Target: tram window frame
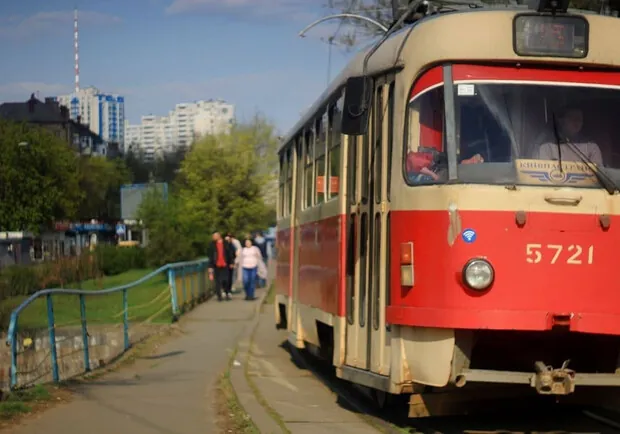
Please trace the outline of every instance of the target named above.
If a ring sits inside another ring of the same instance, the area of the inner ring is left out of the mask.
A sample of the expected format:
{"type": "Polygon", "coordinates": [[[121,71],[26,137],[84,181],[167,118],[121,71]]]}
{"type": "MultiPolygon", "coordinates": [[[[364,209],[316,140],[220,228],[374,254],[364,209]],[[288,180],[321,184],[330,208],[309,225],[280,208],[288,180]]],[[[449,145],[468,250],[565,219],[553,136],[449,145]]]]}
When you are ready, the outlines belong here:
{"type": "Polygon", "coordinates": [[[387,107],[388,123],[387,159],[386,197],[388,202],[391,201],[392,164],[394,135],[394,131],[395,123],[394,125],[395,103],[395,82],[394,80],[389,83],[387,107]]]}
{"type": "MultiPolygon", "coordinates": [[[[402,176],[407,186],[414,187],[429,185],[442,185],[448,183],[447,166],[446,169],[446,176],[436,180],[429,180],[417,182],[410,182],[407,171],[407,158],[412,137],[414,137],[410,129],[412,113],[410,94],[411,95],[415,86],[425,75],[421,75],[418,79],[413,82],[409,90],[405,105],[405,116],[403,136],[403,147],[401,155],[401,166],[402,176]]],[[[440,102],[442,109],[442,115],[441,119],[442,125],[442,149],[448,160],[452,158],[448,150],[446,113],[448,109],[446,107],[446,98],[445,94],[447,86],[453,86],[452,82],[448,84],[443,79],[430,87],[419,92],[415,97],[415,100],[433,92],[441,92],[440,102]]],[[[418,112],[416,140],[417,146],[416,150],[420,148],[421,137],[421,131],[419,117],[420,111],[418,112]]]]}
{"type": "Polygon", "coordinates": [[[382,155],[383,133],[384,101],[384,84],[377,84],[375,91],[373,121],[374,124],[372,130],[373,147],[372,158],[372,167],[374,179],[374,200],[376,204],[380,204],[382,197],[382,155]]]}
{"type": "Polygon", "coordinates": [[[278,213],[280,218],[285,216],[284,210],[286,209],[285,202],[285,198],[286,196],[285,191],[286,163],[286,157],[285,152],[283,149],[280,154],[280,158],[279,187],[279,200],[278,213]]]}
{"type": "Polygon", "coordinates": [[[336,101],[330,105],[328,111],[329,137],[331,138],[329,142],[328,157],[328,196],[327,201],[335,199],[339,196],[341,183],[342,143],[342,131],[341,127],[344,107],[344,96],[341,91],[336,101]],[[336,174],[337,182],[333,183],[337,186],[335,193],[332,189],[332,178],[334,178],[334,171],[336,174]],[[337,160],[334,165],[334,155],[337,155],[337,160]]]}
{"type": "Polygon", "coordinates": [[[381,212],[376,212],[373,220],[374,230],[373,238],[370,242],[374,243],[372,251],[373,251],[373,261],[371,283],[373,301],[372,318],[372,325],[374,330],[379,330],[380,320],[380,315],[381,293],[380,289],[381,285],[381,276],[380,265],[381,257],[380,253],[381,243],[382,217],[381,212]]]}
{"type": "Polygon", "coordinates": [[[303,193],[304,201],[304,210],[313,207],[315,177],[316,178],[314,170],[314,153],[315,145],[314,141],[315,137],[314,127],[306,128],[303,133],[304,141],[304,195],[303,193]]]}
{"type": "Polygon", "coordinates": [[[293,143],[292,141],[287,150],[287,167],[286,190],[286,210],[287,216],[292,214],[293,196],[292,198],[293,190],[292,192],[293,184],[292,180],[293,178],[293,143]]]}
{"type": "Polygon", "coordinates": [[[328,114],[325,109],[318,117],[315,122],[315,170],[314,181],[315,185],[314,192],[314,204],[318,205],[326,201],[327,191],[327,185],[326,181],[327,169],[328,135],[328,114]],[[319,192],[318,183],[320,176],[323,180],[323,192],[319,192]]]}

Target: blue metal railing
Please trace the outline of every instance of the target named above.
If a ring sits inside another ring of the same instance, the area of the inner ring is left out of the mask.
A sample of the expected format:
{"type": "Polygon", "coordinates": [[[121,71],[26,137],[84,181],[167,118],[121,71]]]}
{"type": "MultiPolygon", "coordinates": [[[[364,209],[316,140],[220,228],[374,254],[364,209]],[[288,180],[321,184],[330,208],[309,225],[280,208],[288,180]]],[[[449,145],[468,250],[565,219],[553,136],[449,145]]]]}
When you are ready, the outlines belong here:
{"type": "MultiPolygon", "coordinates": [[[[90,371],[90,363],[85,296],[102,296],[122,291],[123,317],[123,352],[127,351],[131,346],[129,336],[128,291],[137,286],[162,273],[167,272],[168,284],[170,292],[171,314],[175,320],[183,313],[179,301],[176,278],[178,271],[181,278],[183,305],[188,301],[186,287],[185,276],[206,272],[208,259],[167,264],[137,280],[131,283],[116,287],[95,291],[72,289],[44,289],[33,294],[12,311],[9,324],[7,342],[11,352],[10,381],[11,390],[17,386],[18,343],[17,334],[17,326],[20,313],[38,298],[46,297],[47,309],[47,318],[51,351],[52,377],[54,382],[59,382],[59,375],[53,300],[53,295],[79,295],[80,311],[80,318],[82,333],[85,372],[90,371]]],[[[193,278],[190,283],[190,300],[193,304],[201,295],[200,287],[195,291],[193,278]]],[[[202,293],[206,295],[206,279],[202,293]]]]}

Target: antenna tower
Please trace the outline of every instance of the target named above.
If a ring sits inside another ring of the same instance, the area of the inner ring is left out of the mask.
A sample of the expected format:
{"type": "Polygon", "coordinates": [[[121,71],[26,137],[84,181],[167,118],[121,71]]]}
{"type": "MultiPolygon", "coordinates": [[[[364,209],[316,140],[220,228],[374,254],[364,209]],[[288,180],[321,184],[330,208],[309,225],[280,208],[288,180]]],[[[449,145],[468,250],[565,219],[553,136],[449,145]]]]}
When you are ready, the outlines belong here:
{"type": "Polygon", "coordinates": [[[75,72],[75,93],[77,94],[80,88],[79,83],[79,46],[78,42],[79,38],[78,27],[78,11],[75,7],[74,14],[74,50],[75,72]]]}

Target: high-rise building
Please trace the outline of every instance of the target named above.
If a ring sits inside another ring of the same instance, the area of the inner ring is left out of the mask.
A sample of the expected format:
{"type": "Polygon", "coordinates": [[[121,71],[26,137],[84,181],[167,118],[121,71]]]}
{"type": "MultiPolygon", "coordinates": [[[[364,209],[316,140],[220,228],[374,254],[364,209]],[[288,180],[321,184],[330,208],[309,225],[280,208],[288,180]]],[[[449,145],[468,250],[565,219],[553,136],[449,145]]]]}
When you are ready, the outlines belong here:
{"type": "Polygon", "coordinates": [[[126,123],[125,128],[126,134],[125,143],[127,149],[141,150],[146,160],[152,160],[158,155],[190,146],[193,141],[204,135],[215,134],[228,131],[233,123],[235,109],[234,105],[221,100],[209,100],[177,104],[174,109],[166,116],[158,116],[150,115],[141,117],[141,125],[132,125],[126,123]]]}
{"type": "Polygon", "coordinates": [[[124,132],[125,124],[125,109],[124,97],[119,95],[103,93],[94,87],[88,87],[68,95],[63,95],[55,98],[60,104],[69,108],[71,119],[78,121],[89,126],[90,130],[101,136],[104,141],[118,143],[120,148],[124,149],[125,136],[124,132]]]}

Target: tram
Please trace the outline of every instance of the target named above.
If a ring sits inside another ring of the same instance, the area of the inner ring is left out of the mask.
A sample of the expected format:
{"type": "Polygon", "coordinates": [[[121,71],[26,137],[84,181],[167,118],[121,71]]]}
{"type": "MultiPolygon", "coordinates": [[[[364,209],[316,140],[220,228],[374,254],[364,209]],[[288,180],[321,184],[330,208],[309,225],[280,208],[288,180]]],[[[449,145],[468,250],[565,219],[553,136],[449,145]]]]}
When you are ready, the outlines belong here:
{"type": "Polygon", "coordinates": [[[567,9],[568,2],[543,0],[537,5],[494,7],[413,1],[381,41],[353,59],[294,127],[279,149],[280,167],[275,322],[288,330],[289,342],[297,348],[308,348],[331,360],[339,377],[372,389],[380,402],[392,395],[461,390],[478,383],[511,384],[546,395],[577,395],[581,386],[620,387],[620,282],[617,276],[620,239],[620,49],[620,21],[615,16],[567,9]]]}

